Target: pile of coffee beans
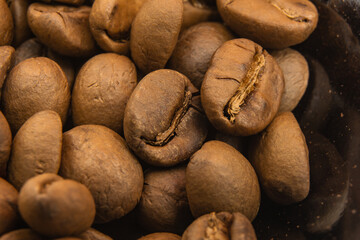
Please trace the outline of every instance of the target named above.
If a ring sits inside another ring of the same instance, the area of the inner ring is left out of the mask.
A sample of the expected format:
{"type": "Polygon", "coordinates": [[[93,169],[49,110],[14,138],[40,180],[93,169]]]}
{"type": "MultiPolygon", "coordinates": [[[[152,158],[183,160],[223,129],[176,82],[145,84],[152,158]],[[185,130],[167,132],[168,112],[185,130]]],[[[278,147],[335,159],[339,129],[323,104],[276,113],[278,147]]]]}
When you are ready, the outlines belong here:
{"type": "MultiPolygon", "coordinates": [[[[312,35],[318,24],[319,16],[317,7],[309,0],[44,0],[31,2],[24,0],[0,1],[0,240],[75,239],[99,240],[120,239],[163,240],[198,240],[257,239],[252,223],[266,199],[277,206],[314,206],[306,202],[312,183],[310,168],[318,164],[310,161],[315,147],[309,148],[303,130],[305,126],[320,124],[305,114],[292,114],[305,94],[319,96],[330,87],[324,82],[314,81],[319,86],[306,91],[310,79],[319,75],[310,71],[316,61],[295,49],[312,35]]],[[[326,97],[302,104],[302,108],[315,110],[318,104],[330,104],[326,97]]],[[[304,231],[313,232],[324,230],[319,225],[309,225],[304,231]]],[[[316,142],[325,142],[321,136],[312,139],[316,142]]],[[[330,228],[337,222],[330,220],[330,228]]],[[[338,153],[330,146],[336,158],[338,153]]]]}

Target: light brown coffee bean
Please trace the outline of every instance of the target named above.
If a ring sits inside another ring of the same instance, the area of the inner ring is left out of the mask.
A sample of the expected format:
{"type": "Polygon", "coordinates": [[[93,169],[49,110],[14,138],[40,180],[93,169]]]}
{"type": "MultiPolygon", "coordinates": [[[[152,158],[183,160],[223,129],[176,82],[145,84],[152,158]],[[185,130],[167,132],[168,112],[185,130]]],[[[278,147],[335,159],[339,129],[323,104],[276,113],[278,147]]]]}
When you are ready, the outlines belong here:
{"type": "MultiPolygon", "coordinates": [[[[7,181],[0,177],[0,236],[10,231],[15,228],[17,223],[20,219],[18,212],[17,202],[18,200],[18,193],[16,189],[9,183],[7,181]]],[[[1,135],[0,133],[0,137],[1,139],[1,135]]]]}
{"type": "Polygon", "coordinates": [[[280,204],[290,204],[301,201],[308,195],[310,183],[309,156],[307,145],[303,134],[294,116],[291,112],[284,112],[277,116],[267,128],[260,135],[256,137],[254,141],[251,145],[251,150],[250,159],[258,175],[263,189],[270,199],[280,204]]]}
{"type": "Polygon", "coordinates": [[[7,174],[7,165],[11,150],[12,140],[12,136],[9,124],[8,123],[2,112],[0,110],[0,177],[1,177],[5,178],[7,174]]]}
{"type": "Polygon", "coordinates": [[[15,50],[13,47],[9,46],[0,46],[0,104],[1,106],[1,101],[2,89],[3,85],[8,73],[13,65],[14,63],[14,56],[15,50]]]}
{"type": "Polygon", "coordinates": [[[186,170],[186,190],[191,211],[194,217],[198,217],[207,213],[224,211],[233,212],[239,212],[245,215],[251,222],[255,217],[259,209],[260,201],[260,189],[258,180],[254,169],[245,157],[239,152],[228,144],[218,141],[209,141],[204,144],[201,149],[196,152],[191,158],[186,170]]]}
{"type": "Polygon", "coordinates": [[[27,21],[27,10],[29,5],[29,1],[25,0],[7,0],[10,10],[11,11],[14,23],[14,38],[12,44],[16,47],[17,47],[26,40],[30,38],[32,34],[27,21]]]}
{"type": "Polygon", "coordinates": [[[10,10],[6,2],[6,0],[0,0],[0,46],[6,45],[10,45],[13,39],[14,32],[14,25],[12,15],[10,10]]]}
{"type": "Polygon", "coordinates": [[[9,182],[13,184],[13,186],[19,190],[27,180],[37,175],[45,173],[53,173],[57,174],[60,167],[62,142],[62,124],[59,115],[53,111],[47,110],[36,113],[25,122],[14,137],[14,141],[12,147],[11,157],[8,164],[8,174],[9,182]]]}
{"type": "Polygon", "coordinates": [[[61,237],[79,234],[83,232],[90,227],[94,220],[95,216],[95,203],[90,192],[85,186],[78,182],[68,179],[64,179],[55,174],[45,173],[29,179],[21,189],[18,202],[21,215],[28,225],[34,230],[42,235],[49,237],[61,237]]]}

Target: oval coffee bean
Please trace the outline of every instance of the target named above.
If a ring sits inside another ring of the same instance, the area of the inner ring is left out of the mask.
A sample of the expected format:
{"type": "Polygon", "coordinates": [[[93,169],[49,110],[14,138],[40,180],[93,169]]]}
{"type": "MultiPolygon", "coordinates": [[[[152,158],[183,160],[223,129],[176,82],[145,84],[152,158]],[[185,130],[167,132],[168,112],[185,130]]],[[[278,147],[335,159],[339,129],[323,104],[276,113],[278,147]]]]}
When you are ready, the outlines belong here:
{"type": "Polygon", "coordinates": [[[272,122],[253,142],[250,157],[252,163],[259,177],[260,182],[264,190],[270,199],[280,204],[290,204],[301,201],[308,195],[310,183],[309,156],[307,145],[303,134],[294,116],[291,112],[285,112],[277,116],[272,122]]]}
{"type": "Polygon", "coordinates": [[[8,160],[10,155],[12,142],[12,136],[9,124],[8,123],[2,112],[0,110],[0,177],[1,177],[5,178],[7,174],[7,168],[8,160]]]}
{"type": "Polygon", "coordinates": [[[213,22],[204,22],[191,27],[183,32],[181,34],[172,56],[168,63],[169,68],[176,70],[188,77],[195,87],[200,88],[205,74],[210,64],[211,58],[216,50],[226,41],[234,38],[230,31],[222,24],[213,22]]]}
{"type": "Polygon", "coordinates": [[[224,211],[233,212],[239,212],[245,215],[251,222],[255,217],[259,209],[260,201],[260,189],[258,180],[255,172],[253,168],[246,158],[239,152],[231,146],[225,143],[218,141],[209,141],[204,144],[201,149],[196,152],[191,158],[186,170],[186,189],[191,212],[195,218],[207,213],[224,211]]]}
{"type": "Polygon", "coordinates": [[[241,37],[247,38],[256,42],[265,48],[278,49],[282,49],[302,42],[307,39],[309,35],[313,32],[317,25],[318,19],[318,13],[316,8],[312,2],[308,0],[254,0],[250,1],[246,0],[217,0],[218,10],[224,21],[231,29],[241,37]]]}
{"type": "Polygon", "coordinates": [[[77,236],[81,239],[84,240],[113,240],[112,238],[104,234],[93,228],[89,228],[89,229],[77,236]]]}
{"type": "Polygon", "coordinates": [[[63,123],[65,122],[70,100],[70,92],[65,74],[57,63],[45,57],[38,57],[25,60],[20,63],[11,70],[3,89],[2,102],[3,112],[8,121],[11,128],[14,134],[21,127],[24,122],[34,114],[40,111],[47,110],[52,110],[58,113],[63,123]]]}
{"type": "Polygon", "coordinates": [[[14,56],[15,50],[13,47],[9,46],[0,46],[0,104],[1,106],[1,101],[2,89],[3,85],[9,71],[13,65],[14,63],[14,56]]]}
{"type": "Polygon", "coordinates": [[[138,239],[139,240],[180,240],[181,238],[180,236],[172,233],[162,232],[160,233],[155,233],[149,234],[138,239]]]}
{"type": "Polygon", "coordinates": [[[149,1],[146,1],[136,16],[132,24],[130,44],[131,55],[138,68],[145,74],[158,69],[164,68],[176,45],[183,20],[183,4],[182,0],[153,0],[149,1]]]}
{"type": "Polygon", "coordinates": [[[38,3],[32,3],[28,9],[27,16],[29,25],[33,33],[40,41],[59,54],[67,56],[80,57],[87,57],[95,53],[96,47],[95,40],[94,40],[89,27],[89,16],[91,8],[87,6],[74,7],[62,6],[55,6],[38,3]]]}
{"type": "Polygon", "coordinates": [[[9,232],[5,234],[0,237],[0,240],[25,240],[23,239],[30,240],[44,240],[44,238],[32,230],[30,229],[20,229],[9,232]]]}
{"type": "Polygon", "coordinates": [[[259,45],[247,39],[235,39],[226,42],[216,51],[213,57],[209,68],[204,78],[201,89],[201,101],[206,114],[209,120],[215,128],[225,133],[238,136],[244,136],[256,134],[265,128],[275,116],[278,110],[284,86],[283,75],[280,68],[274,59],[259,45]]]}
{"type": "Polygon", "coordinates": [[[62,143],[62,124],[59,115],[53,111],[47,110],[36,113],[25,122],[14,137],[12,148],[11,157],[8,164],[8,175],[9,181],[13,186],[19,190],[27,180],[37,175],[44,173],[53,173],[57,174],[60,167],[62,143]]]}
{"type": "Polygon", "coordinates": [[[305,58],[297,51],[289,48],[281,50],[271,52],[271,54],[277,62],[281,69],[283,73],[284,77],[284,90],[279,108],[279,112],[283,112],[292,111],[297,105],[301,99],[304,94],[308,84],[309,74],[309,70],[307,62],[305,58]]]}
{"type": "Polygon", "coordinates": [[[112,220],[120,218],[134,209],[140,199],[143,186],[143,172],[141,166],[135,157],[130,151],[122,137],[113,131],[106,127],[98,125],[83,125],[74,128],[64,133],[63,138],[63,144],[62,159],[60,173],[61,176],[75,180],[82,183],[89,188],[94,198],[96,205],[96,221],[100,223],[108,222],[112,220]]]}
{"type": "Polygon", "coordinates": [[[6,45],[10,45],[13,39],[14,32],[14,25],[12,15],[10,10],[6,2],[6,0],[0,0],[0,46],[6,45]]]}
{"type": "Polygon", "coordinates": [[[26,40],[30,38],[32,34],[27,21],[27,10],[29,5],[29,1],[27,0],[7,0],[9,7],[13,17],[14,25],[14,34],[13,45],[17,47],[26,40]]]}
{"type": "Polygon", "coordinates": [[[220,21],[221,19],[216,7],[212,6],[208,6],[205,4],[196,4],[196,1],[192,0],[183,0],[184,8],[183,21],[181,29],[184,30],[192,26],[202,22],[215,21],[220,21]]]}
{"type": "Polygon", "coordinates": [[[137,218],[140,225],[149,230],[155,232],[160,232],[165,231],[177,233],[182,233],[191,222],[193,219],[190,211],[185,188],[185,166],[167,169],[148,169],[145,173],[145,181],[142,196],[137,208],[137,218]]]}
{"type": "Polygon", "coordinates": [[[145,76],[139,83],[130,97],[125,110],[124,123],[124,133],[127,143],[134,153],[147,163],[156,166],[173,166],[188,159],[192,154],[200,148],[207,135],[207,123],[206,118],[202,112],[200,104],[200,98],[198,95],[198,91],[185,76],[175,71],[162,69],[153,72],[145,76]]]}
{"type": "Polygon", "coordinates": [[[82,67],[78,73],[72,95],[72,117],[75,125],[94,124],[103,125],[119,133],[123,133],[123,122],[125,107],[128,100],[137,83],[136,67],[127,57],[111,53],[107,53],[97,55],[86,62],[82,67]]]}
{"type": "MultiPolygon", "coordinates": [[[[18,193],[16,189],[9,183],[7,181],[0,177],[0,236],[12,230],[13,229],[15,229],[16,225],[20,219],[19,218],[17,203],[18,201],[18,193]]],[[[1,134],[0,137],[1,139],[1,134]]]]}
{"type": "Polygon", "coordinates": [[[31,228],[42,235],[49,237],[60,237],[80,234],[90,227],[94,220],[95,216],[95,203],[89,190],[82,184],[72,180],[62,178],[56,174],[46,173],[29,179],[22,188],[19,194],[19,210],[23,218],[31,228]]]}
{"type": "Polygon", "coordinates": [[[185,231],[182,236],[182,240],[199,240],[208,239],[231,240],[238,240],[242,239],[251,240],[257,240],[254,229],[251,223],[243,214],[236,212],[235,213],[221,212],[217,213],[213,212],[212,213],[204,215],[196,219],[185,231]]]}
{"type": "Polygon", "coordinates": [[[129,44],[130,28],[134,18],[145,0],[134,0],[130,3],[126,0],[97,0],[93,3],[90,14],[89,21],[91,31],[96,41],[101,48],[106,51],[127,55],[129,51],[129,44]]]}

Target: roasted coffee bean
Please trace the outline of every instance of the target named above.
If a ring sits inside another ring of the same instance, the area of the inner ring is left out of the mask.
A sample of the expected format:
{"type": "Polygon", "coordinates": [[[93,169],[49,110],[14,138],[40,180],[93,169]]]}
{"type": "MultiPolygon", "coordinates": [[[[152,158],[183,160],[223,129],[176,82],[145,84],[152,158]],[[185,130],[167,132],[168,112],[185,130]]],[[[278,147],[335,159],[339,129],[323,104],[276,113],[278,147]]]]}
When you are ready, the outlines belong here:
{"type": "Polygon", "coordinates": [[[3,112],[9,123],[13,133],[17,132],[24,122],[34,114],[40,111],[47,110],[53,110],[59,114],[63,123],[65,122],[70,100],[70,92],[65,74],[57,63],[45,57],[38,57],[25,60],[20,63],[12,69],[4,85],[2,97],[2,102],[3,112]]]}
{"type": "Polygon", "coordinates": [[[160,233],[153,233],[142,237],[137,240],[180,240],[181,238],[181,236],[172,233],[162,232],[160,233]]]}
{"type": "Polygon", "coordinates": [[[0,238],[0,240],[39,240],[44,240],[44,238],[32,230],[30,229],[18,229],[20,230],[15,230],[6,234],[2,235],[0,238]]]}
{"type": "Polygon", "coordinates": [[[219,14],[215,6],[208,6],[205,4],[195,4],[193,3],[197,1],[189,0],[183,0],[184,8],[183,21],[181,29],[184,30],[192,26],[202,22],[213,21],[221,21],[220,15],[219,14]]]}
{"type": "Polygon", "coordinates": [[[78,235],[79,238],[85,240],[112,240],[112,238],[100,232],[95,229],[91,228],[89,228],[89,229],[82,233],[83,234],[78,235]]]}
{"type": "Polygon", "coordinates": [[[129,51],[129,46],[130,28],[134,18],[145,0],[135,0],[131,1],[131,5],[127,0],[95,0],[91,9],[89,20],[91,31],[97,43],[103,50],[127,55],[129,51]]]}
{"type": "Polygon", "coordinates": [[[8,164],[8,178],[10,183],[19,190],[27,180],[37,175],[45,173],[53,173],[57,174],[60,167],[62,142],[62,124],[59,116],[55,111],[46,110],[35,114],[24,123],[15,136],[12,146],[11,157],[8,164]]]}
{"type": "Polygon", "coordinates": [[[29,5],[29,1],[27,0],[7,0],[10,10],[11,11],[14,23],[14,38],[12,44],[16,47],[32,36],[32,34],[27,21],[27,10],[29,5]]]}
{"type": "Polygon", "coordinates": [[[11,150],[12,140],[12,136],[9,124],[8,123],[2,112],[0,110],[0,177],[5,178],[7,174],[7,165],[11,150]]]}
{"type": "Polygon", "coordinates": [[[62,55],[77,57],[87,57],[95,53],[96,47],[95,40],[94,40],[89,27],[89,16],[91,8],[87,6],[74,7],[62,6],[55,6],[38,3],[32,3],[28,9],[27,16],[29,25],[32,31],[39,40],[54,51],[62,55]]]}
{"type": "Polygon", "coordinates": [[[13,47],[9,46],[0,46],[0,107],[1,105],[1,97],[2,87],[9,71],[12,66],[13,66],[14,62],[14,56],[15,50],[13,47]]]}
{"type": "Polygon", "coordinates": [[[191,211],[194,217],[198,217],[207,213],[224,211],[235,212],[239,212],[243,214],[251,221],[254,219],[258,211],[260,203],[260,189],[258,180],[255,172],[253,168],[246,158],[239,152],[228,144],[218,141],[209,141],[204,144],[201,149],[196,152],[191,158],[186,170],[186,190],[191,211]]]}
{"type": "Polygon", "coordinates": [[[119,133],[123,133],[123,122],[125,107],[128,100],[137,83],[136,67],[127,57],[118,55],[113,53],[107,53],[98,55],[92,58],[85,63],[78,74],[76,80],[72,95],[72,118],[75,125],[92,124],[96,124],[103,125],[119,133]]]}
{"type": "Polygon", "coordinates": [[[200,148],[207,135],[207,123],[206,118],[202,112],[200,104],[200,98],[198,95],[198,91],[184,75],[172,70],[159,70],[151,73],[144,77],[139,83],[130,97],[125,110],[124,123],[124,133],[127,143],[134,153],[147,163],[156,166],[173,166],[188,159],[192,154],[200,148]]]}
{"type": "Polygon", "coordinates": [[[0,236],[10,231],[16,227],[16,223],[19,221],[19,217],[17,204],[18,198],[18,193],[16,189],[9,183],[7,181],[0,177],[0,236]]]}
{"type": "Polygon", "coordinates": [[[29,226],[34,230],[42,235],[49,237],[59,237],[75,235],[83,232],[90,227],[94,220],[95,216],[95,203],[89,190],[82,184],[72,180],[66,179],[66,180],[55,174],[45,173],[29,179],[21,189],[18,202],[20,214],[29,226]]]}
{"type": "Polygon", "coordinates": [[[279,112],[283,112],[292,111],[297,105],[301,99],[304,94],[308,84],[309,74],[309,70],[307,62],[305,58],[298,51],[289,48],[277,51],[270,52],[279,65],[283,73],[284,77],[284,90],[279,109],[279,112]]]}
{"type": "Polygon", "coordinates": [[[255,232],[251,223],[243,214],[236,212],[235,213],[221,212],[217,213],[213,212],[212,213],[204,215],[195,220],[185,231],[182,236],[182,240],[201,240],[206,239],[229,240],[238,240],[242,239],[251,240],[257,240],[255,232]]]}
{"type": "Polygon", "coordinates": [[[285,112],[278,115],[266,129],[261,134],[256,137],[251,145],[250,159],[256,171],[263,189],[269,198],[278,203],[286,205],[301,201],[306,198],[309,192],[310,183],[309,160],[308,150],[305,138],[294,116],[291,112],[285,112]]]}
{"type": "Polygon", "coordinates": [[[241,37],[250,39],[256,42],[266,48],[281,49],[298,44],[307,39],[309,35],[313,32],[317,25],[318,19],[318,13],[316,7],[308,0],[254,0],[250,1],[244,0],[217,0],[218,10],[224,21],[229,27],[241,37]]]}
{"type": "Polygon", "coordinates": [[[180,36],[172,56],[168,63],[169,68],[173,69],[182,73],[189,78],[196,88],[200,88],[202,81],[207,70],[214,52],[225,42],[233,38],[234,38],[230,31],[226,29],[226,27],[220,23],[210,22],[204,22],[191,27],[183,32],[180,36]]]}
{"type": "Polygon", "coordinates": [[[14,25],[12,15],[10,10],[5,0],[0,0],[0,17],[1,15],[0,22],[0,46],[5,45],[10,45],[13,39],[14,31],[14,25]]]}
{"type": "Polygon", "coordinates": [[[204,78],[201,89],[201,101],[206,114],[209,120],[216,129],[225,133],[237,136],[244,136],[256,134],[265,128],[275,116],[278,110],[281,99],[284,86],[283,74],[280,68],[274,59],[259,45],[247,39],[235,39],[226,42],[216,51],[213,57],[209,68],[204,78]]]}
{"type": "Polygon", "coordinates": [[[190,211],[185,188],[185,166],[169,169],[148,169],[145,173],[145,181],[142,196],[137,209],[137,217],[139,224],[150,231],[160,232],[165,231],[177,233],[181,234],[193,219],[190,211]]]}
{"type": "Polygon", "coordinates": [[[106,127],[98,125],[83,125],[74,128],[64,133],[63,138],[63,147],[60,174],[61,176],[75,180],[82,183],[89,188],[95,200],[97,213],[96,221],[100,223],[104,223],[121,217],[128,213],[135,208],[140,199],[143,186],[143,174],[141,166],[133,154],[131,153],[122,137],[113,131],[106,127]]]}
{"type": "Polygon", "coordinates": [[[183,20],[183,4],[182,0],[153,0],[149,1],[146,1],[136,16],[132,24],[130,44],[131,55],[138,68],[145,74],[158,69],[164,68],[176,45],[183,20]]]}

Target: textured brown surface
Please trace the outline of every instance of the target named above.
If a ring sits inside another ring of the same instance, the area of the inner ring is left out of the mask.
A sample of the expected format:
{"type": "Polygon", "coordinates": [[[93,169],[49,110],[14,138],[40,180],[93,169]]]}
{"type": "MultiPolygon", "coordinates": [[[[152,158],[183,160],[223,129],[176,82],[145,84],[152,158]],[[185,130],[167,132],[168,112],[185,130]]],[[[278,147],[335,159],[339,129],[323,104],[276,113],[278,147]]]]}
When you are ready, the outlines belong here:
{"type": "Polygon", "coordinates": [[[318,19],[318,13],[316,7],[308,0],[224,0],[217,0],[218,10],[224,21],[231,29],[241,37],[248,38],[256,42],[265,48],[277,49],[281,49],[304,42],[314,30],[317,25],[318,19]]]}
{"type": "Polygon", "coordinates": [[[107,53],[98,55],[92,58],[85,63],[78,74],[76,80],[72,95],[72,114],[74,125],[93,124],[103,125],[117,132],[122,134],[123,130],[123,122],[125,107],[128,100],[137,83],[136,67],[127,57],[111,53],[107,53]]]}
{"type": "Polygon", "coordinates": [[[180,236],[172,233],[162,232],[160,233],[155,233],[149,234],[138,239],[139,240],[180,240],[181,238],[180,236]]]}
{"type": "Polygon", "coordinates": [[[27,180],[37,175],[44,173],[53,173],[57,174],[60,167],[62,143],[62,124],[59,115],[53,111],[46,110],[35,114],[27,120],[15,135],[12,147],[11,157],[8,164],[8,178],[15,188],[19,190],[27,180]]]}
{"type": "Polygon", "coordinates": [[[186,170],[186,189],[190,208],[194,217],[198,217],[206,213],[223,211],[236,212],[240,212],[252,221],[257,214],[260,203],[260,189],[258,180],[254,169],[244,156],[239,152],[228,144],[218,141],[209,141],[204,144],[201,149],[192,156],[186,170]]]}
{"type": "Polygon", "coordinates": [[[83,232],[90,227],[94,220],[95,216],[95,203],[89,190],[81,183],[68,179],[64,179],[55,174],[45,173],[32,178],[27,181],[19,193],[19,199],[18,201],[20,214],[29,226],[34,230],[44,236],[51,237],[61,237],[79,234],[83,232]]]}
{"type": "Polygon", "coordinates": [[[186,166],[168,169],[149,169],[145,174],[145,181],[142,196],[139,204],[137,208],[137,218],[139,223],[145,228],[152,232],[159,232],[166,231],[181,234],[193,219],[189,207],[186,194],[185,183],[185,172],[186,166]]]}
{"type": "Polygon", "coordinates": [[[34,3],[29,6],[27,16],[29,26],[36,37],[43,43],[58,53],[66,56],[83,57],[87,57],[95,53],[96,46],[95,41],[92,36],[89,26],[89,16],[91,8],[87,6],[74,7],[62,6],[53,6],[40,3],[34,3]]]}
{"type": "Polygon", "coordinates": [[[143,174],[141,166],[135,157],[127,147],[125,141],[115,132],[103,126],[97,125],[83,125],[74,128],[63,134],[63,147],[61,168],[60,173],[63,177],[73,179],[82,183],[88,187],[94,197],[97,212],[96,221],[105,223],[121,217],[128,213],[135,208],[140,199],[143,186],[143,174]]]}
{"type": "Polygon", "coordinates": [[[308,84],[309,74],[309,70],[307,62],[303,55],[297,51],[289,48],[277,51],[270,52],[279,65],[283,73],[284,77],[284,90],[283,94],[279,108],[279,112],[283,112],[292,111],[297,105],[301,99],[304,94],[308,84]]]}
{"type": "Polygon", "coordinates": [[[7,181],[0,177],[0,236],[5,233],[9,232],[10,231],[16,227],[16,223],[19,221],[20,217],[19,217],[17,204],[18,198],[18,193],[16,189],[9,183],[7,181]]]}
{"type": "Polygon", "coordinates": [[[32,230],[30,229],[18,229],[20,230],[15,230],[4,235],[0,237],[0,240],[38,240],[44,240],[44,238],[39,235],[32,230]]]}
{"type": "Polygon", "coordinates": [[[5,0],[0,0],[0,46],[5,45],[10,45],[13,39],[14,32],[14,25],[12,15],[10,10],[5,0]]]}
{"type": "Polygon", "coordinates": [[[92,6],[89,19],[90,27],[92,33],[96,41],[101,48],[106,51],[127,55],[129,51],[129,42],[130,30],[132,22],[140,8],[146,0],[132,0],[130,5],[128,0],[95,0],[92,6]]]}
{"type": "Polygon", "coordinates": [[[100,232],[95,229],[91,228],[89,228],[89,229],[82,233],[83,234],[78,235],[79,238],[85,240],[112,240],[112,238],[100,232]]]}
{"type": "Polygon", "coordinates": [[[8,4],[12,14],[14,23],[14,34],[13,45],[17,47],[18,46],[23,42],[32,36],[32,34],[27,22],[27,10],[29,5],[29,1],[27,0],[7,0],[8,4]]]}
{"type": "Polygon", "coordinates": [[[172,70],[158,70],[149,74],[141,80],[135,89],[129,100],[125,110],[124,125],[124,134],[128,145],[141,159],[152,165],[159,166],[173,166],[188,159],[194,152],[200,148],[207,135],[207,122],[200,106],[200,97],[197,95],[198,91],[184,75],[172,70]]]}
{"type": "Polygon", "coordinates": [[[2,112],[0,110],[0,177],[6,178],[5,177],[7,174],[6,169],[7,171],[7,165],[11,150],[12,140],[12,136],[9,124],[8,123],[2,112]]]}
{"type": "Polygon", "coordinates": [[[256,235],[253,227],[251,223],[245,216],[240,213],[236,212],[235,213],[221,212],[217,213],[213,212],[212,213],[204,215],[195,220],[185,231],[182,236],[182,240],[210,240],[214,239],[219,240],[257,240],[256,235]]]}
{"type": "Polygon", "coordinates": [[[286,112],[277,116],[261,135],[257,137],[251,146],[252,148],[250,159],[258,175],[262,188],[271,199],[276,202],[282,204],[289,204],[301,201],[308,195],[310,185],[309,154],[305,138],[294,116],[291,112],[286,112]]]}
{"type": "Polygon", "coordinates": [[[284,86],[283,75],[280,68],[274,59],[259,45],[247,39],[235,39],[226,42],[216,51],[212,59],[211,64],[204,78],[201,90],[201,101],[207,117],[215,128],[225,133],[238,136],[244,136],[256,134],[265,128],[275,116],[278,110],[284,86]],[[234,117],[234,122],[231,122],[230,118],[227,114],[226,110],[230,101],[240,88],[244,90],[246,95],[243,103],[235,105],[239,107],[239,111],[234,117]],[[249,73],[256,82],[249,86],[243,86],[250,82],[249,73]],[[259,56],[263,58],[263,63],[258,64],[256,60],[259,56]],[[256,75],[256,69],[258,74],[256,75]]]}
{"type": "Polygon", "coordinates": [[[48,110],[53,110],[59,114],[63,123],[65,122],[70,100],[70,92],[66,76],[57,63],[45,57],[38,57],[25,60],[20,63],[11,70],[3,89],[2,102],[3,112],[9,123],[13,133],[17,131],[26,120],[39,111],[48,110]]]}
{"type": "Polygon", "coordinates": [[[177,42],[183,18],[183,4],[182,0],[153,0],[145,2],[133,21],[131,32],[130,47],[132,59],[133,59],[137,66],[142,72],[147,73],[164,67],[171,55],[177,42]]]}
{"type": "Polygon", "coordinates": [[[226,41],[234,38],[230,31],[225,26],[220,23],[210,22],[204,22],[193,26],[180,34],[179,40],[171,57],[168,64],[169,68],[176,70],[187,76],[194,86],[200,89],[203,78],[210,64],[211,59],[215,51],[226,41]]]}
{"type": "MultiPolygon", "coordinates": [[[[13,66],[14,62],[14,56],[15,50],[13,47],[9,46],[0,46],[0,99],[1,97],[2,91],[2,87],[9,71],[12,66],[13,66]]],[[[1,104],[1,98],[0,100],[0,106],[1,104]]]]}

